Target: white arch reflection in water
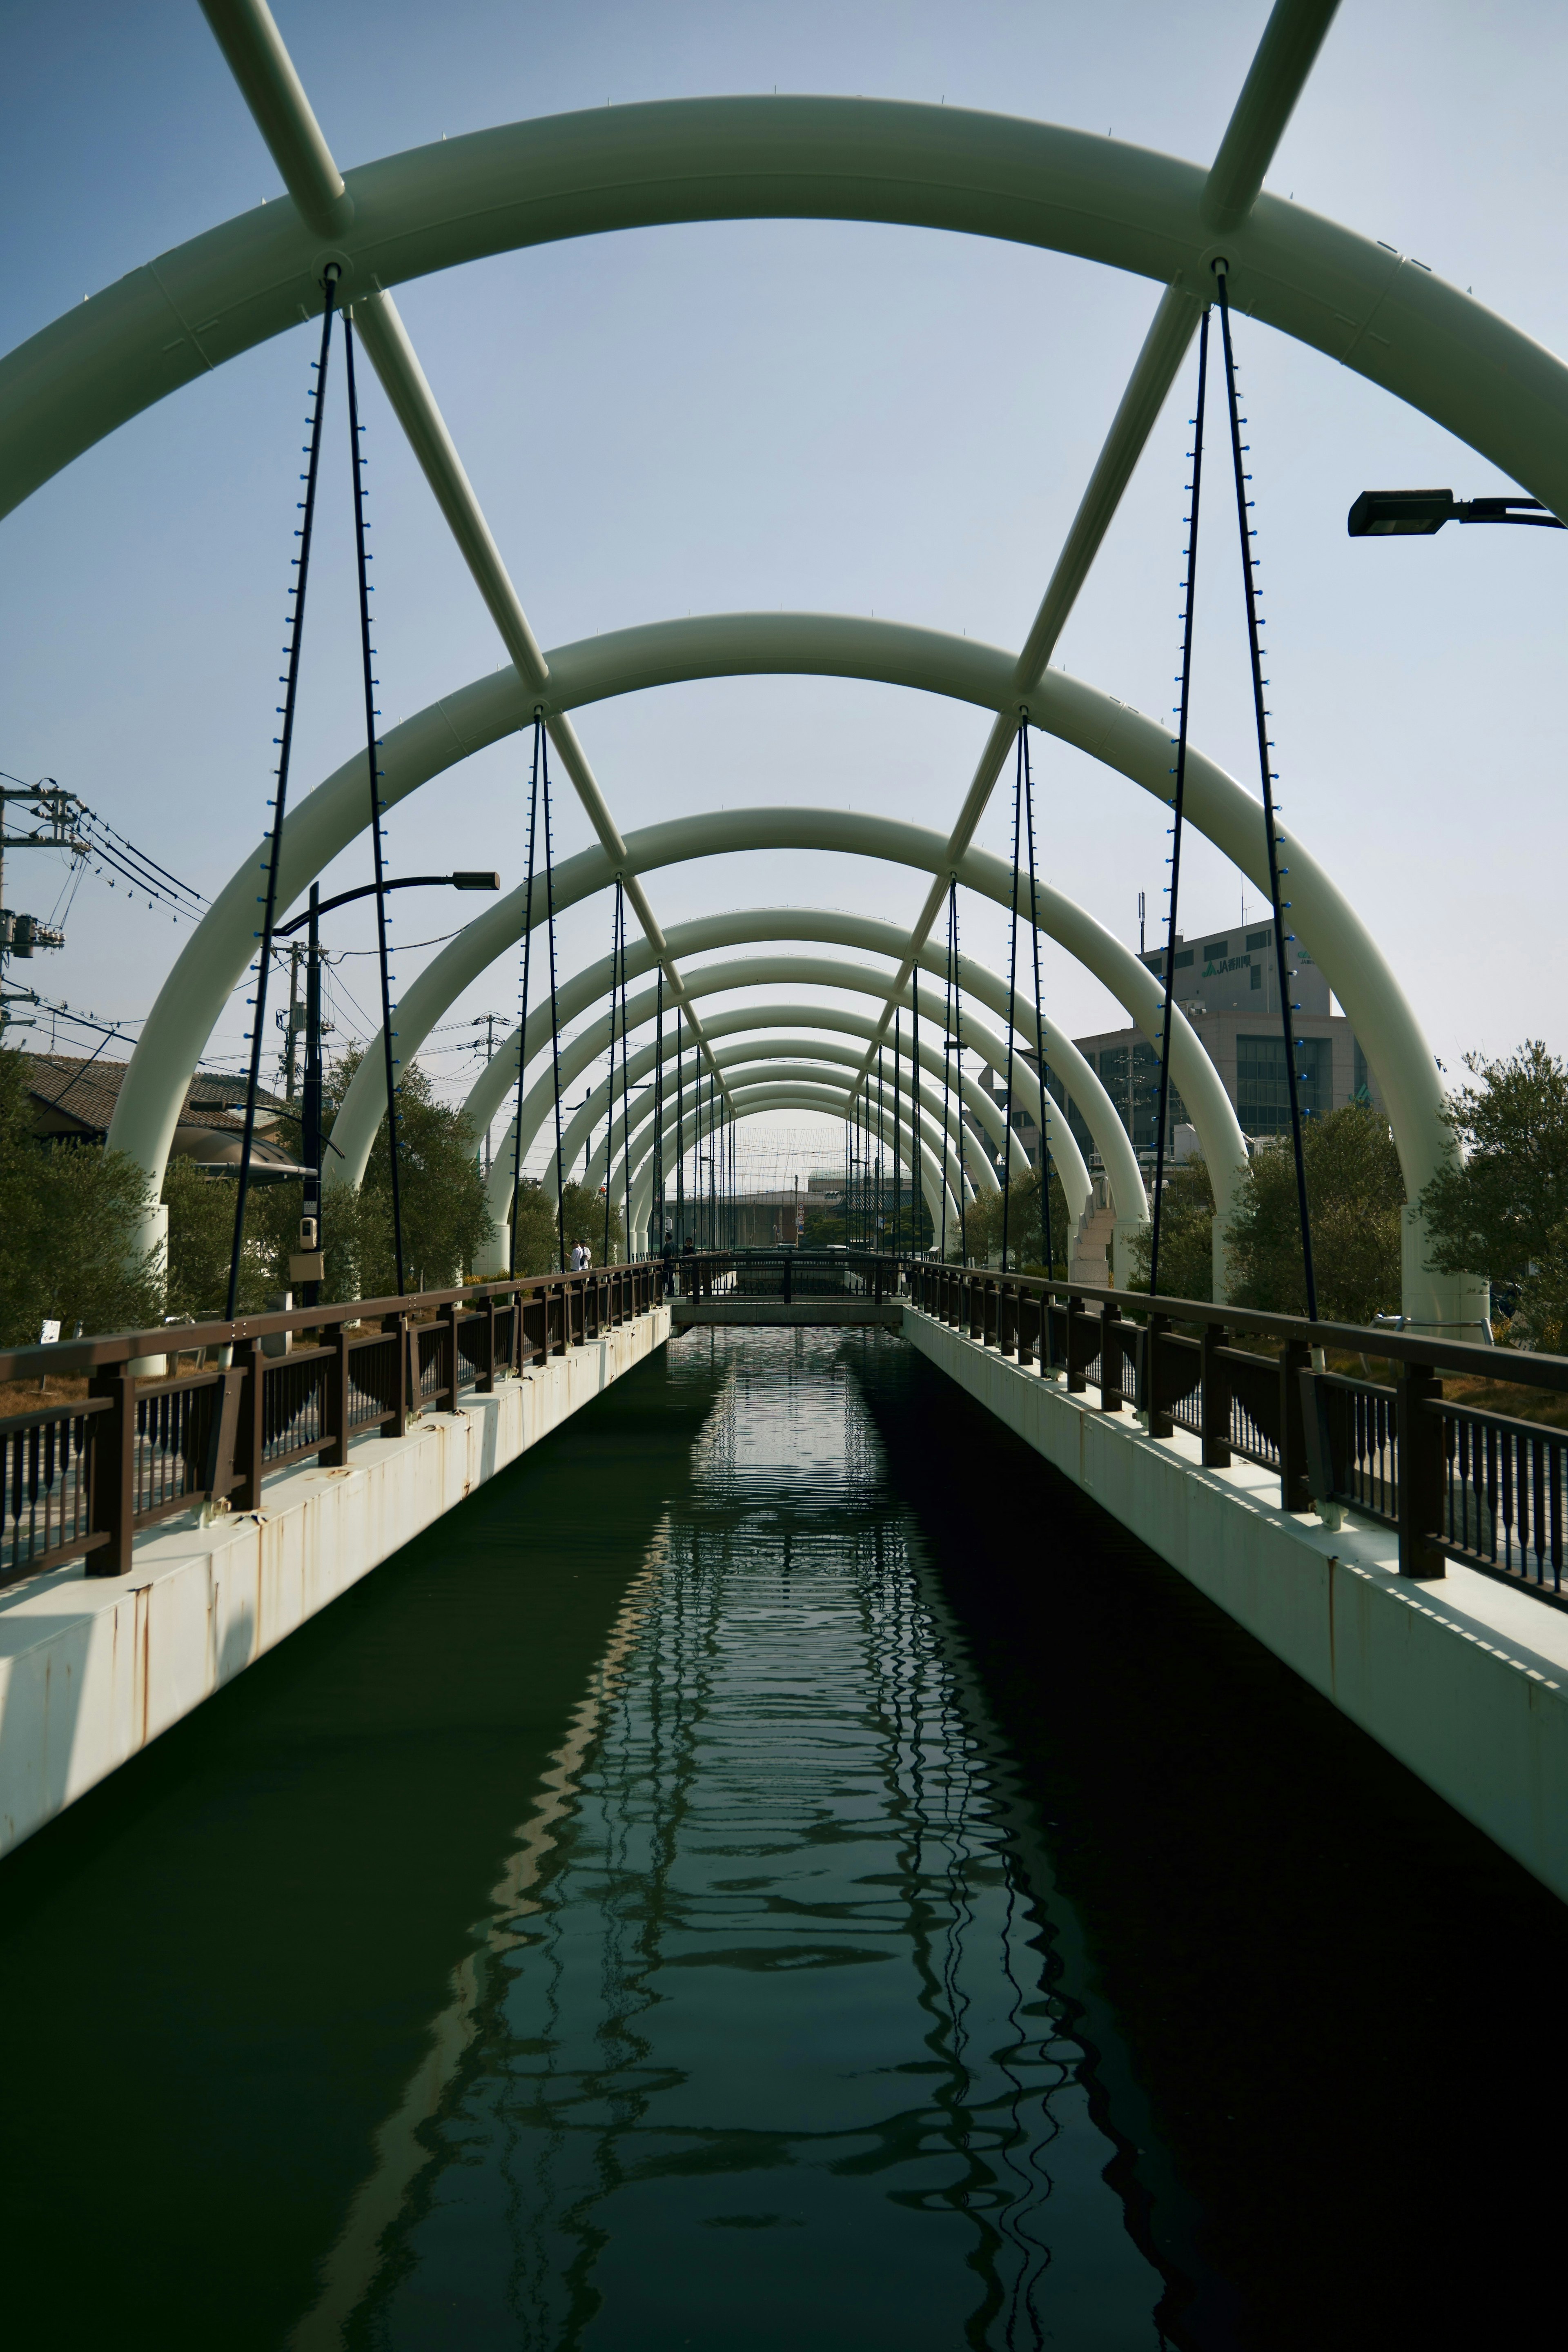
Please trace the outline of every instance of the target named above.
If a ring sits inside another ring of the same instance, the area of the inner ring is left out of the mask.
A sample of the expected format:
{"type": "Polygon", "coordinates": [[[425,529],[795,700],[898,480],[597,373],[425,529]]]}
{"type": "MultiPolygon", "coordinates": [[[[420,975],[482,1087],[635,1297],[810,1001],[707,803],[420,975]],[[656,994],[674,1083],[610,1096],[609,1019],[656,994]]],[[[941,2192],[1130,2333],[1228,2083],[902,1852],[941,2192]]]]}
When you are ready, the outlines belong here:
{"type": "Polygon", "coordinates": [[[1046,1979],[1042,1934],[942,1626],[924,1595],[918,1525],[889,1486],[862,1385],[897,1349],[884,1335],[804,1332],[693,1335],[672,1350],[672,1377],[722,1381],[682,1500],[632,1592],[433,2033],[431,2055],[378,2141],[378,2158],[296,2345],[627,2347],[1031,2346],[1051,2336],[1085,2352],[1156,2343],[1163,2282],[1128,2235],[1121,2200],[1103,2177],[1114,2146],[1090,2116],[1080,2057],[1046,1979]]]}

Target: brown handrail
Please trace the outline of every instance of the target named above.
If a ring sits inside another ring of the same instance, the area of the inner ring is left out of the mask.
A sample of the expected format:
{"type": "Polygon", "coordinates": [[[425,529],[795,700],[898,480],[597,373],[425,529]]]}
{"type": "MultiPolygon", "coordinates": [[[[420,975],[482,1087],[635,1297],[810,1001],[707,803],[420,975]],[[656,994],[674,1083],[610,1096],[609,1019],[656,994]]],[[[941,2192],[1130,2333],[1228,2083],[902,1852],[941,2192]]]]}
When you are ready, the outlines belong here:
{"type": "Polygon", "coordinates": [[[0,1585],[85,1556],[87,1575],[127,1574],[135,1532],[202,1504],[256,1508],[266,1476],[306,1460],[343,1467],[352,1438],[405,1426],[426,1409],[455,1406],[461,1388],[490,1392],[499,1376],[521,1371],[615,1328],[662,1302],[663,1271],[655,1260],[569,1274],[524,1276],[389,1298],[363,1300],[0,1351],[0,1379],[89,1374],[91,1392],[0,1421],[0,1585]],[[228,1360],[164,1378],[137,1377],[138,1362],[194,1350],[218,1352],[228,1360]],[[290,1334],[310,1334],[314,1345],[269,1354],[268,1342],[290,1334]]]}

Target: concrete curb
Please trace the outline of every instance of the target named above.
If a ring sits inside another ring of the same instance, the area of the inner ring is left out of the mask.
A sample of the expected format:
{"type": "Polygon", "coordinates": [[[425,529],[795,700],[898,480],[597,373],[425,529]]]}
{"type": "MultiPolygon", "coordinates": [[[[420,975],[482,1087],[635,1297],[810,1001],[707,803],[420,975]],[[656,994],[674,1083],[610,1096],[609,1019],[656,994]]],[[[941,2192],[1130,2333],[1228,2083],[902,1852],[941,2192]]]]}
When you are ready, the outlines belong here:
{"type": "Polygon", "coordinates": [[[661,1307],[483,1396],[426,1417],[405,1436],[359,1440],[342,1471],[304,1466],[281,1474],[265,1486],[262,1510],[200,1526],[194,1511],[137,1538],[129,1577],[89,1580],[75,1563],[0,1595],[0,1855],[9,1851],[581,1409],[669,1338],[669,1310],[661,1307]]]}
{"type": "Polygon", "coordinates": [[[1205,1470],[1194,1437],[1151,1438],[1128,1413],[1104,1414],[1093,1397],[1078,1397],[908,1307],[901,1326],[909,1342],[1561,1897],[1568,1901],[1568,1615],[1453,1561],[1442,1581],[1416,1584],[1399,1579],[1394,1532],[1351,1517],[1338,1532],[1279,1508],[1277,1479],[1252,1465],[1205,1470]]]}

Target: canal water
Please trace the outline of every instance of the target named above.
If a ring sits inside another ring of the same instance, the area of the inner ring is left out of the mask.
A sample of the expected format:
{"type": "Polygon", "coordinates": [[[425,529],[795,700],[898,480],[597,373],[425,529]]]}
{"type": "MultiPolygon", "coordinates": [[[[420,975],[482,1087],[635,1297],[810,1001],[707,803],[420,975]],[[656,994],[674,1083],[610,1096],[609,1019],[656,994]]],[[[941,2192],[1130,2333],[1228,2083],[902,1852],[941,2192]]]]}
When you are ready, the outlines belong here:
{"type": "Polygon", "coordinates": [[[1494,2051],[1493,1992],[1563,1980],[1559,1908],[886,1333],[751,1332],[686,1336],[164,1739],[0,1869],[0,2013],[6,2019],[0,2192],[7,2303],[17,2343],[616,2352],[1100,2347],[1442,2344],[1471,2298],[1495,2325],[1524,2287],[1533,2240],[1498,2169],[1529,2163],[1530,2116],[1568,2079],[1549,2025],[1528,2096],[1494,2051]]]}

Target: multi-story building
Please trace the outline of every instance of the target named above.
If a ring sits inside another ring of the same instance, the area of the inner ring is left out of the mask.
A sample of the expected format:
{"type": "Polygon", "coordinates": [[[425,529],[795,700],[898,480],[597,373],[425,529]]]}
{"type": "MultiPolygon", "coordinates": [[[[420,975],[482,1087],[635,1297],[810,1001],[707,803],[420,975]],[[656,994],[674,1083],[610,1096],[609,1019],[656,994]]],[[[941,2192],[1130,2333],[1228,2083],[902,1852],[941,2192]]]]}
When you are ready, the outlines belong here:
{"type": "MultiPolygon", "coordinates": [[[[1261,1137],[1287,1130],[1289,1116],[1273,924],[1268,920],[1199,935],[1190,946],[1178,932],[1173,965],[1175,999],[1213,1061],[1246,1136],[1261,1137]]],[[[1289,940],[1300,1108],[1308,1115],[1322,1113],[1358,1098],[1380,1103],[1379,1091],[1347,1018],[1333,1012],[1327,980],[1303,948],[1289,940]]],[[[1155,1050],[1138,1029],[1130,1027],[1078,1038],[1074,1042],[1096,1071],[1140,1153],[1153,1156],[1157,1140],[1159,1066],[1155,1050]]],[[[1070,1128],[1087,1159],[1093,1154],[1092,1138],[1079,1108],[1053,1073],[1050,1091],[1066,1107],[1070,1128]]],[[[1178,1155],[1189,1114],[1173,1087],[1169,1100],[1167,1153],[1178,1155]]],[[[1016,1129],[1031,1150],[1035,1121],[1020,1108],[1016,1129]]],[[[1141,959],[1156,976],[1163,973],[1164,950],[1150,950],[1141,959]]],[[[998,1073],[986,1070],[982,1080],[1001,1101],[1005,1090],[998,1073]]]]}

